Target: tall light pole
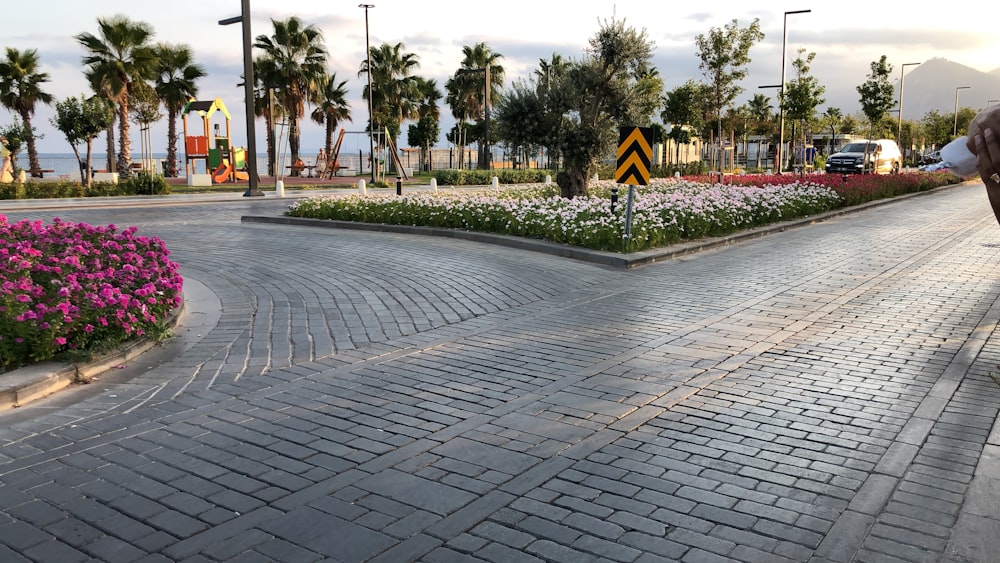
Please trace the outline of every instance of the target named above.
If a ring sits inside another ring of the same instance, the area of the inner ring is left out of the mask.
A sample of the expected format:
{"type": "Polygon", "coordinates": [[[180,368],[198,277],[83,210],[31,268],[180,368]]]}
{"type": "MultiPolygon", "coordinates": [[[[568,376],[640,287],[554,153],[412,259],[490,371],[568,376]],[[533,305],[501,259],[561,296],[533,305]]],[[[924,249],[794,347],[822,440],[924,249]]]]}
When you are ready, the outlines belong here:
{"type": "Polygon", "coordinates": [[[373,120],[373,101],[371,59],[370,52],[368,9],[376,7],[372,4],[359,4],[359,7],[365,10],[366,45],[367,63],[368,99],[370,144],[371,180],[373,184],[376,182],[376,159],[374,153],[374,133],[375,135],[373,120]]]}
{"type": "Polygon", "coordinates": [[[244,88],[248,154],[246,159],[248,175],[248,189],[243,195],[247,197],[264,195],[258,186],[257,160],[255,130],[254,88],[255,82],[253,70],[252,47],[252,39],[249,0],[241,0],[241,16],[224,19],[219,21],[219,25],[227,25],[242,22],[243,61],[244,69],[244,88]]]}
{"type": "Polygon", "coordinates": [[[959,86],[961,87],[956,87],[955,91],[954,122],[953,133],[953,137],[957,135],[957,124],[958,118],[957,114],[958,108],[958,99],[959,91],[965,89],[970,89],[970,86],[959,86]]]}
{"type": "Polygon", "coordinates": [[[904,83],[904,74],[906,66],[916,66],[922,63],[903,63],[901,67],[900,90],[899,99],[898,117],[897,134],[896,141],[901,142],[901,128],[903,105],[904,83]]]}
{"type": "Polygon", "coordinates": [[[784,165],[783,159],[784,125],[784,88],[786,76],[786,55],[787,33],[787,16],[793,14],[810,13],[812,10],[804,10],[788,11],[784,12],[782,53],[781,68],[781,81],[779,93],[779,144],[776,153],[776,160],[778,164],[778,170],[779,174],[783,171],[784,165]]]}

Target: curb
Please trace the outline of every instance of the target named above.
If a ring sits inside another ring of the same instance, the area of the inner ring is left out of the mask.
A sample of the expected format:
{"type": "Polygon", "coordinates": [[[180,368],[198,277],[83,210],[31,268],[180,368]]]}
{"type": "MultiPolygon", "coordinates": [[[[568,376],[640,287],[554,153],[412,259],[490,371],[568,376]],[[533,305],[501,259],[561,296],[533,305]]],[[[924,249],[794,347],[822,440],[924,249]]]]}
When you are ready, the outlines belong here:
{"type": "MultiPolygon", "coordinates": [[[[48,396],[77,382],[88,381],[113,368],[131,360],[157,345],[159,341],[149,338],[143,338],[122,344],[117,350],[103,354],[91,361],[75,363],[64,363],[48,361],[17,369],[0,375],[0,411],[21,407],[28,403],[48,396]]],[[[169,330],[173,330],[179,325],[186,308],[186,301],[182,300],[181,306],[170,313],[164,326],[169,330]]]]}
{"type": "Polygon", "coordinates": [[[629,269],[667,260],[694,253],[730,245],[794,228],[814,224],[829,219],[888,204],[905,199],[924,196],[946,189],[971,183],[967,181],[895,197],[868,202],[815,215],[772,224],[718,237],[705,238],[627,254],[594,250],[536,239],[446,228],[359,222],[279,216],[241,216],[241,223],[270,224],[384,232],[452,238],[538,252],[618,268],[629,269]]]}

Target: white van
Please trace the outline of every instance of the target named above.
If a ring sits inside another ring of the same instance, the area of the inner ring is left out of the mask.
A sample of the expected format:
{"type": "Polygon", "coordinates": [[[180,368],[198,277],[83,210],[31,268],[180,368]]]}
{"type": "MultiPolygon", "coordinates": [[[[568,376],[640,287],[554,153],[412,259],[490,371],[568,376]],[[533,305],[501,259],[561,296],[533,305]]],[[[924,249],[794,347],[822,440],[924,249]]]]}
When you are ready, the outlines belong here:
{"type": "Polygon", "coordinates": [[[841,174],[866,173],[898,173],[902,165],[902,155],[894,140],[884,139],[870,141],[856,141],[847,144],[838,152],[827,158],[825,168],[827,173],[841,174]]]}

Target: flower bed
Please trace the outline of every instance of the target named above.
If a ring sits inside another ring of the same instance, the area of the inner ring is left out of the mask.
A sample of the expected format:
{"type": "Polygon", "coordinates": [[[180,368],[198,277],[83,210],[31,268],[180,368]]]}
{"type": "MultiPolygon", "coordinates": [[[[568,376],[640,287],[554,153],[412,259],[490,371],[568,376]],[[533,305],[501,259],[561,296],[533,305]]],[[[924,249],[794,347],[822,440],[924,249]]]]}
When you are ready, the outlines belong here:
{"type": "Polygon", "coordinates": [[[171,310],[180,306],[183,281],[178,272],[179,266],[168,258],[169,253],[160,239],[138,236],[135,226],[120,231],[113,225],[98,227],[55,219],[49,226],[40,221],[9,222],[0,214],[0,372],[56,357],[63,353],[100,351],[133,338],[159,331],[160,324],[171,310]]]}
{"type": "Polygon", "coordinates": [[[934,173],[885,176],[861,176],[845,180],[839,176],[816,175],[803,177],[765,175],[728,177],[725,184],[712,184],[694,179],[654,180],[650,185],[636,189],[630,236],[625,238],[627,187],[608,181],[591,183],[590,196],[570,200],[559,197],[556,186],[533,184],[479,193],[411,192],[402,196],[378,195],[326,196],[297,200],[285,214],[297,217],[450,228],[536,238],[605,251],[632,252],[706,236],[718,236],[779,221],[792,219],[870,200],[924,190],[955,182],[955,176],[934,173]],[[621,197],[612,211],[611,191],[620,187],[621,197]]]}

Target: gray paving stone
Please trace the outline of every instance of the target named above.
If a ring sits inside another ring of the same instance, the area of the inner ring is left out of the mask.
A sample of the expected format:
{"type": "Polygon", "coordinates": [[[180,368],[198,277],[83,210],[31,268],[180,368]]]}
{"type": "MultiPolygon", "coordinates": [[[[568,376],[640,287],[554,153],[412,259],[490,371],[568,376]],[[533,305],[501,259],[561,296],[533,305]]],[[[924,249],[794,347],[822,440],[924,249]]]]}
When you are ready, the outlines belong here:
{"type": "MultiPolygon", "coordinates": [[[[69,219],[128,222],[165,238],[214,319],[166,360],[56,413],[0,415],[0,559],[15,561],[31,548],[37,557],[96,557],[85,546],[121,546],[132,560],[316,561],[326,559],[457,561],[846,561],[935,560],[949,538],[981,537],[969,511],[982,511],[993,488],[973,481],[993,429],[1000,392],[986,376],[1000,361],[992,324],[1000,313],[992,248],[1000,239],[978,186],[959,186],[858,213],[627,272],[542,254],[443,238],[239,223],[249,208],[279,214],[288,202],[215,200],[212,204],[65,209],[69,219]]],[[[46,211],[21,206],[15,215],[43,219],[46,211]]]]}

